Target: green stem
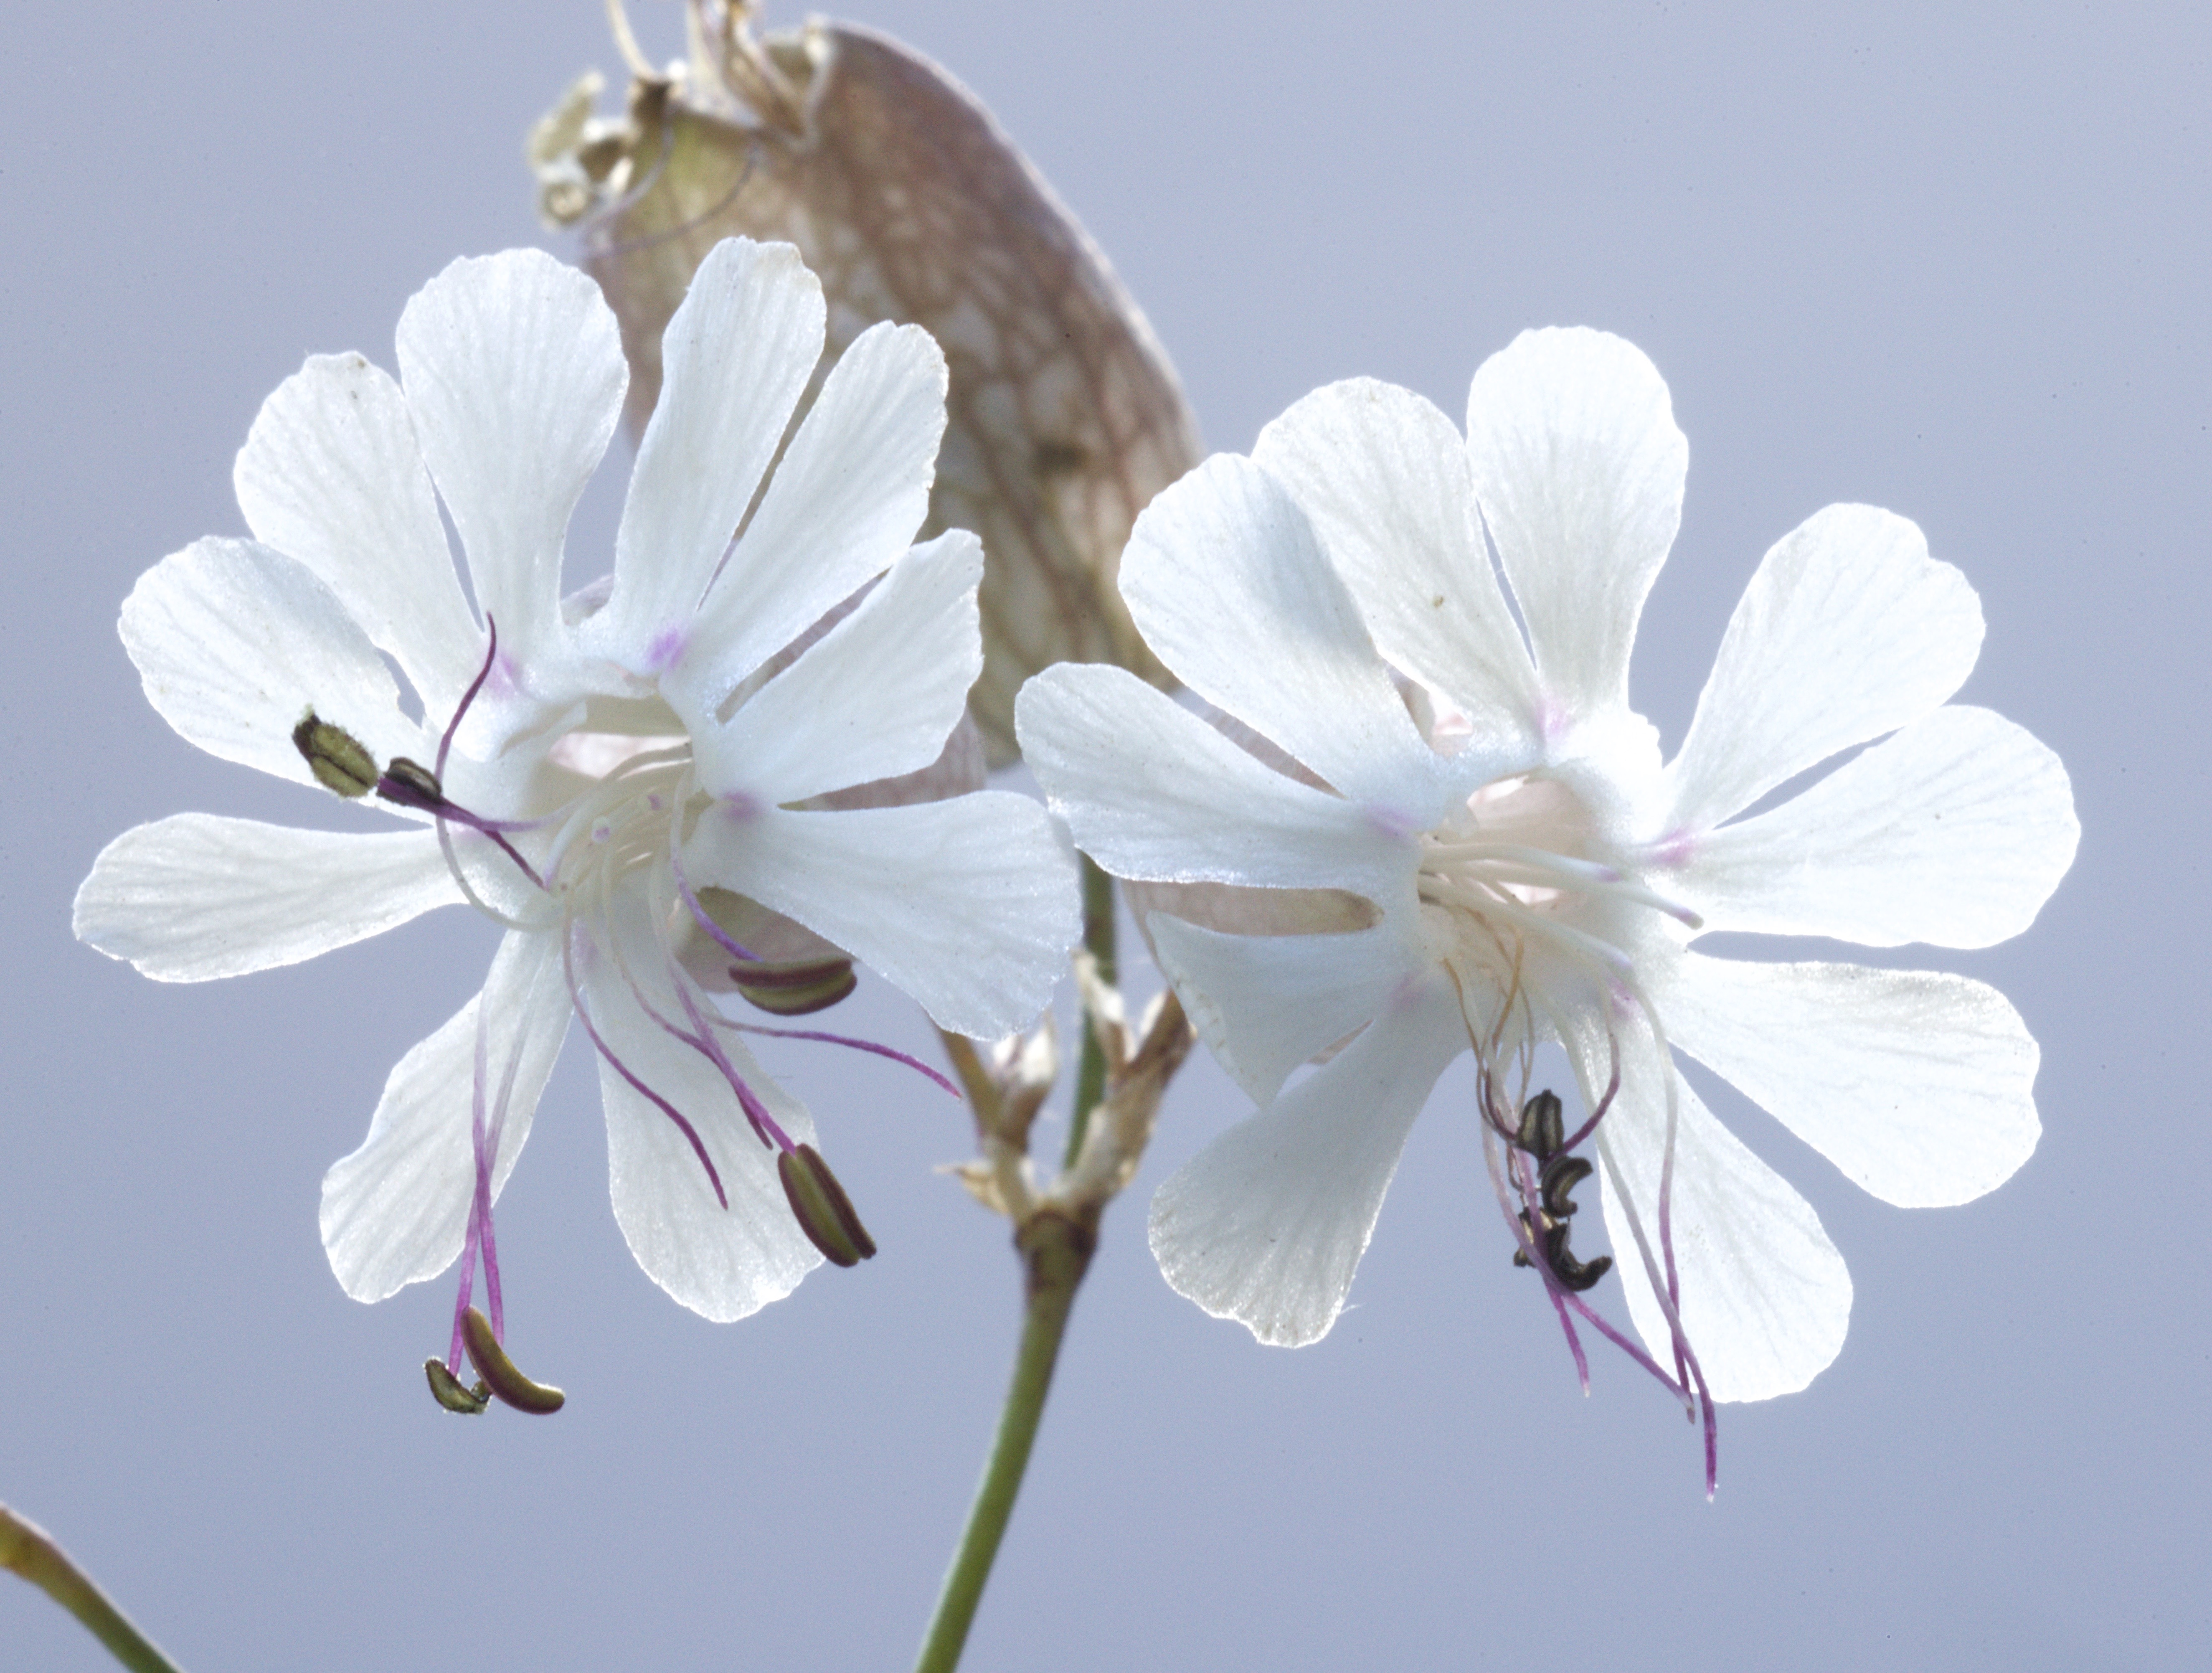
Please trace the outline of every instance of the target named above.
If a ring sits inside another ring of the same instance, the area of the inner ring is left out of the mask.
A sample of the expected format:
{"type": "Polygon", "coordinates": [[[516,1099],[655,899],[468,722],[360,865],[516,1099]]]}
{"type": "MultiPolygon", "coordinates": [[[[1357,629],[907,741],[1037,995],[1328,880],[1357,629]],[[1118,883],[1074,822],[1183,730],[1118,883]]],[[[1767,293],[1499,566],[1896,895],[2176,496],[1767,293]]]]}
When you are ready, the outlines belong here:
{"type": "Polygon", "coordinates": [[[173,1664],[154,1646],[86,1574],[80,1571],[44,1530],[0,1505],[0,1567],[11,1570],[45,1591],[82,1623],[123,1666],[137,1673],[179,1673],[173,1664]]]}
{"type": "Polygon", "coordinates": [[[1016,1233],[1025,1270],[1025,1313],[1013,1373],[989,1459],[916,1664],[916,1673],[951,1673],[957,1666],[1012,1509],[1033,1445],[1073,1300],[1096,1246],[1096,1229],[1049,1209],[1036,1215],[1016,1233]]]}
{"type": "MultiPolygon", "coordinates": [[[[1109,988],[1118,982],[1115,880],[1087,855],[1081,856],[1085,947],[1096,963],[1099,980],[1109,988]]],[[[1086,1017],[1069,1135],[1061,1166],[1072,1167],[1080,1153],[1090,1116],[1104,1095],[1107,1059],[1094,1027],[1086,1017]]]]}

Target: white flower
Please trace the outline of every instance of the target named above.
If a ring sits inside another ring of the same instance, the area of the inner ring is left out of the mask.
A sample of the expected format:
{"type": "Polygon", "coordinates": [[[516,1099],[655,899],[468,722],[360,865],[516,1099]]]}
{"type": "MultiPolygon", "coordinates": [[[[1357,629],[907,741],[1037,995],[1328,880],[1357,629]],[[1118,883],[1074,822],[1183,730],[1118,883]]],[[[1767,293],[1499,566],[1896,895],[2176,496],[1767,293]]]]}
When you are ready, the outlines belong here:
{"type": "Polygon", "coordinates": [[[562,601],[564,530],[620,415],[627,377],[615,319],[590,278],[535,251],[456,262],[410,301],[398,330],[398,382],[356,355],[312,358],[266,402],[237,461],[234,483],[253,540],[205,538],[149,570],[124,605],[120,630],[154,706],[185,739],[213,754],[311,785],[309,712],[330,748],[364,747],[380,796],[422,821],[408,831],[330,834],[187,813],[131,830],[102,853],[76,897],[76,934],[159,980],[206,980],[298,961],[466,897],[507,927],[482,994],[398,1063],[362,1147],[325,1177],[320,1224],[332,1268],[349,1295],[372,1301],[445,1269],[466,1246],[462,1305],[481,1241],[498,1318],[489,1207],[515,1161],[572,1013],[599,1045],[615,1214],[641,1267],[679,1302],[714,1319],[737,1318],[789,1292],[821,1258],[787,1205],[776,1158],[812,1139],[809,1114],[767,1077],[690,971],[742,964],[737,910],[783,912],[910,992],[944,1027],[990,1036],[1025,1025],[1047,1000],[1078,931],[1073,861],[1041,806],[1004,793],[849,812],[802,808],[812,798],[927,767],[952,733],[979,667],[979,544],[962,532],[915,547],[945,417],[943,359],[921,329],[874,327],[844,354],[763,487],[824,340],[821,289],[789,246],[727,240],[708,255],[665,336],[665,386],[637,454],[609,582],[562,601]],[[865,599],[793,660],[775,654],[875,577],[865,599]],[[482,623],[464,596],[441,524],[440,500],[460,536],[482,623]],[[404,712],[386,655],[415,688],[424,719],[404,712]]]}
{"type": "Polygon", "coordinates": [[[1957,1204],[2006,1179],[2035,1145],[2035,1043],[2000,994],[1966,977],[1829,963],[1748,964],[1690,950],[1700,928],[1982,947],[2025,929],[2070,861],[2078,834],[2065,774],[2047,748],[1992,712],[1945,703],[1972,668],[1983,630],[1975,593],[1904,519],[1865,506],[1830,507],[1771,550],[1736,611],[1680,754],[1662,765],[1655,730],[1627,707],[1627,660],[1644,597],[1677,531],[1687,453],[1657,371],[1629,344],[1586,330],[1527,333],[1474,380],[1467,435],[1410,392],[1364,380],[1316,391],[1265,430],[1252,458],[1215,457],[1152,503],[1124,554],[1121,586],[1148,643],[1194,692],[1259,735],[1244,745],[1115,669],[1060,666],[1027,686],[1018,711],[1024,752],[1083,848],[1148,897],[1156,953],[1222,1062],[1261,1107],[1164,1184],[1152,1203],[1152,1246],[1176,1289],[1274,1344],[1317,1340],[1341,1308],[1409,1128],[1444,1066],[1471,1046],[1480,1058],[1484,1135],[1519,1250],[1541,1254],[1553,1304],[1585,1319],[1563,1209],[1582,1160],[1545,1164],[1572,1138],[1540,1141],[1503,1083],[1538,1043],[1562,1042],[1578,1074],[1629,1310],[1661,1372],[1687,1397],[1700,1364],[1713,1398],[1751,1400],[1802,1388],[1839,1350],[1851,1298],[1844,1265],[1804,1199],[1717,1123],[1672,1068],[1670,1047],[1704,1062],[1887,1202],[1957,1204]],[[1745,817],[1766,793],[1838,752],[1871,745],[1793,800],[1745,817]],[[1487,537],[1510,585],[1526,641],[1494,576],[1487,537]],[[1284,1090],[1293,1069],[1335,1047],[1323,1067],[1284,1090]]]}

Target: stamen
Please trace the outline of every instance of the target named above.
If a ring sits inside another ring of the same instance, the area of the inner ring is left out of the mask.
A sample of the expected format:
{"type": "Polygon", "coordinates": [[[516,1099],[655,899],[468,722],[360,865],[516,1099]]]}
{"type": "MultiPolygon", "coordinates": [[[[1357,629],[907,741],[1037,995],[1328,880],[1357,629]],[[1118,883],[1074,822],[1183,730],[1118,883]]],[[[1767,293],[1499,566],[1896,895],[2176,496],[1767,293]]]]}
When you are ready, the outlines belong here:
{"type": "Polygon", "coordinates": [[[447,820],[477,831],[497,846],[538,889],[546,888],[544,880],[505,835],[506,823],[474,814],[444,796],[441,778],[407,757],[394,757],[374,788],[380,800],[428,813],[440,823],[441,840],[451,864],[453,854],[443,828],[447,820]]]}
{"type": "Polygon", "coordinates": [[[732,1087],[753,1128],[764,1143],[788,1155],[798,1147],[776,1122],[714,1038],[707,1016],[692,997],[680,968],[672,958],[672,967],[677,976],[677,994],[697,1033],[687,1034],[647,1007],[648,1014],[677,1037],[690,1044],[708,1058],[732,1087]]]}
{"type": "Polygon", "coordinates": [[[504,1349],[492,1327],[481,1311],[471,1307],[465,1317],[465,1341],[470,1360],[490,1393],[511,1407],[534,1414],[549,1414],[560,1409],[566,1402],[562,1390],[533,1381],[520,1372],[504,1349]]]}
{"type": "Polygon", "coordinates": [[[424,1370],[432,1394],[441,1407],[457,1414],[481,1414],[491,1395],[488,1385],[480,1380],[472,1388],[465,1386],[442,1360],[434,1357],[425,1361],[424,1370]]]}
{"type": "Polygon", "coordinates": [[[671,820],[670,864],[677,889],[696,922],[714,942],[739,960],[759,963],[758,957],[731,937],[706,911],[690,885],[681,863],[682,819],[671,820]]]}
{"type": "Polygon", "coordinates": [[[592,1020],[574,970],[573,932],[564,936],[563,958],[564,973],[574,1013],[599,1055],[631,1087],[668,1116],[687,1140],[708,1176],[722,1208],[728,1208],[728,1200],[718,1172],[696,1128],[671,1102],[653,1090],[612,1051],[592,1020]]]}
{"type": "Polygon", "coordinates": [[[1615,978],[1632,978],[1634,968],[1627,954],[1599,938],[1528,907],[1499,890],[1478,891],[1478,886],[1423,873],[1420,891],[1423,897],[1442,904],[1460,906],[1480,916],[1500,916],[1556,943],[1588,963],[1596,964],[1615,978]]]}
{"type": "Polygon", "coordinates": [[[823,1031],[786,1029],[743,1023],[709,1011],[706,1019],[714,1025],[744,1033],[830,1043],[884,1057],[920,1073],[956,1098],[962,1096],[958,1088],[948,1077],[923,1062],[886,1044],[823,1031]]]}
{"type": "Polygon", "coordinates": [[[1589,893],[1605,894],[1648,906],[1678,920],[1692,929],[1703,928],[1703,917],[1687,906],[1662,895],[1608,865],[1522,845],[1475,842],[1437,841],[1425,856],[1429,861],[1449,862],[1501,861],[1505,865],[1482,867],[1486,873],[1517,867],[1523,874],[1518,880],[1589,893]]]}
{"type": "Polygon", "coordinates": [[[485,614],[489,641],[486,656],[475,678],[465,691],[441,738],[435,758],[434,770],[438,780],[442,782],[453,742],[464,717],[483,687],[496,659],[498,641],[495,620],[488,610],[485,614]]]}
{"type": "Polygon", "coordinates": [[[764,1146],[787,1153],[796,1147],[714,1039],[706,1017],[691,996],[690,978],[671,946],[665,925],[656,919],[655,933],[672,987],[696,1032],[687,1031],[662,1013],[648,996],[623,952],[618,938],[609,931],[609,951],[640,1009],[665,1032],[706,1056],[731,1087],[754,1131],[764,1146]]]}
{"type": "Polygon", "coordinates": [[[1576,1150],[1598,1127],[1600,1122],[1613,1105],[1621,1085],[1620,1052],[1617,1034],[1609,1029],[1608,1035],[1611,1059],[1611,1073],[1607,1089],[1583,1124],[1560,1147],[1564,1150],[1576,1150]]]}

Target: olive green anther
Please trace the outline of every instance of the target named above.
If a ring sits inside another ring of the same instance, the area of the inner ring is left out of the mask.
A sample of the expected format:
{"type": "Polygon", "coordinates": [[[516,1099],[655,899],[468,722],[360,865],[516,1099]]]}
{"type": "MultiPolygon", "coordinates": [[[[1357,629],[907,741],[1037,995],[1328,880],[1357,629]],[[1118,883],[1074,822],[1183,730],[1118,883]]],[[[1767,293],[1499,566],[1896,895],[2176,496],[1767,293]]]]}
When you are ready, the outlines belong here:
{"type": "Polygon", "coordinates": [[[445,1410],[460,1414],[479,1414],[484,1410],[490,1394],[488,1385],[480,1380],[471,1388],[463,1385],[441,1359],[434,1357],[425,1361],[424,1370],[433,1396],[445,1410]]]}
{"type": "Polygon", "coordinates": [[[514,1408],[535,1414],[546,1414],[559,1410],[566,1402],[562,1390],[532,1381],[518,1370],[494,1335],[489,1322],[482,1311],[471,1306],[464,1314],[462,1339],[469,1358],[489,1394],[514,1408]]]}
{"type": "Polygon", "coordinates": [[[813,1146],[801,1143],[795,1151],[780,1153],[777,1164],[780,1180],[799,1227],[827,1260],[841,1267],[851,1267],[875,1255],[878,1247],[860,1220],[845,1191],[813,1146]]]}
{"type": "Polygon", "coordinates": [[[855,990],[858,980],[849,958],[736,962],[728,966],[732,980],[740,995],[759,1009],[781,1016],[803,1015],[832,1007],[855,990]]]}
{"type": "Polygon", "coordinates": [[[345,799],[358,799],[375,787],[380,776],[373,757],[359,741],[342,728],[323,721],[310,708],[292,732],[292,740],[319,782],[345,799]]]}

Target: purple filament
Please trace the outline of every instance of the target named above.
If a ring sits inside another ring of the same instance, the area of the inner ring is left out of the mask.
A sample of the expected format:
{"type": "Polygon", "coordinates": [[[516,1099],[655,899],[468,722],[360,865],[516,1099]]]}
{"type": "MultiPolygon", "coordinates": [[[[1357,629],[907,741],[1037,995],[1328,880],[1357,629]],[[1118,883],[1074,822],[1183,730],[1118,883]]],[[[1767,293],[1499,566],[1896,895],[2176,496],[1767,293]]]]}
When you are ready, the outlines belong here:
{"type": "Polygon", "coordinates": [[[682,819],[680,813],[671,824],[671,862],[673,877],[682,897],[697,925],[726,951],[744,962],[761,962],[757,956],[742,946],[712,920],[696,897],[685,876],[680,856],[682,819]]]}
{"type": "Polygon", "coordinates": [[[706,1056],[732,1087],[755,1131],[764,1145],[791,1153],[796,1147],[713,1037],[708,1019],[685,987],[684,973],[672,958],[671,969],[677,994],[697,1034],[686,1033],[647,1003],[641,992],[637,995],[641,1005],[665,1030],[706,1056]]]}
{"type": "Polygon", "coordinates": [[[591,1019],[574,971],[572,940],[564,940],[563,956],[564,972],[574,1012],[602,1058],[635,1091],[664,1112],[684,1136],[706,1171],[720,1206],[726,1209],[729,1202],[717,1171],[696,1128],[670,1101],[653,1090],[613,1052],[591,1019]]]}
{"type": "Polygon", "coordinates": [[[1590,1116],[1561,1146],[1562,1152],[1574,1150],[1594,1133],[1603,1117],[1610,1109],[1621,1086],[1620,1059],[1618,1038],[1608,1031],[1612,1060],[1610,1077],[1607,1088],[1590,1116]]]}
{"type": "Polygon", "coordinates": [[[769,1037],[830,1043],[885,1057],[915,1070],[956,1098],[962,1096],[958,1088],[948,1077],[913,1056],[888,1045],[821,1031],[787,1029],[742,1022],[710,1013],[708,1019],[714,1025],[736,1031],[769,1037]]]}
{"type": "Polygon", "coordinates": [[[488,610],[485,617],[489,639],[487,654],[482,666],[463,695],[441,740],[434,763],[434,774],[442,781],[451,747],[464,717],[483,685],[495,660],[497,653],[497,632],[495,621],[488,610]]]}

